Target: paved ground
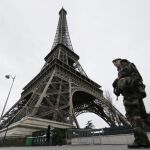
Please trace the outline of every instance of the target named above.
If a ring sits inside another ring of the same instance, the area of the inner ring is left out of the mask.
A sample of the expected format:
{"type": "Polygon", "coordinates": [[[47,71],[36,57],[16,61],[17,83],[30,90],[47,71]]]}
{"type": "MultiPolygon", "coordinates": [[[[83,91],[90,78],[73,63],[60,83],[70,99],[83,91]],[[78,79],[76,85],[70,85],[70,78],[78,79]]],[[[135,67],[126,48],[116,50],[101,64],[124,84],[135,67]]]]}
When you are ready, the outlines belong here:
{"type": "MultiPolygon", "coordinates": [[[[44,146],[36,147],[0,147],[0,150],[127,150],[129,149],[125,146],[127,145],[87,145],[85,146],[46,146],[42,147],[44,146]]],[[[146,150],[144,149],[139,149],[142,150],[146,150]]]]}

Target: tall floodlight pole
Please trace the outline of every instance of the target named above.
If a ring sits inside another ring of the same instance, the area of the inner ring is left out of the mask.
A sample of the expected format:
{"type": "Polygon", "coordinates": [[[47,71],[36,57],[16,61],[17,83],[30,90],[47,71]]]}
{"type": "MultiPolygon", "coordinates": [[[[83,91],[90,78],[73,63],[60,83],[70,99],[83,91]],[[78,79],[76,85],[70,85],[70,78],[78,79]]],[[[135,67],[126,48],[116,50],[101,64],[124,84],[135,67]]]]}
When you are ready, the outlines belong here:
{"type": "Polygon", "coordinates": [[[1,122],[2,117],[4,113],[8,100],[13,86],[14,82],[16,76],[13,77],[12,75],[6,75],[5,78],[10,79],[11,78],[12,79],[12,83],[8,94],[6,100],[1,114],[0,121],[1,122]]]}

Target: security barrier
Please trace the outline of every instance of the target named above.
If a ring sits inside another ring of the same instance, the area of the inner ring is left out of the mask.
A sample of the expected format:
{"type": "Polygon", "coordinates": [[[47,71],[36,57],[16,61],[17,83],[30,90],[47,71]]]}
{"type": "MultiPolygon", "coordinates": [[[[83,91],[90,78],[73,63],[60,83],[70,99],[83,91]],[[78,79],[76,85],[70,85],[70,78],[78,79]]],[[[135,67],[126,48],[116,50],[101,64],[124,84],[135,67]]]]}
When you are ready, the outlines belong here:
{"type": "MultiPolygon", "coordinates": [[[[115,128],[111,128],[95,129],[69,129],[68,131],[67,138],[70,139],[70,144],[73,145],[88,145],[105,144],[129,144],[133,142],[134,140],[133,132],[131,128],[127,127],[113,127],[115,128]]],[[[150,139],[150,128],[146,128],[149,139],[150,139]]]]}

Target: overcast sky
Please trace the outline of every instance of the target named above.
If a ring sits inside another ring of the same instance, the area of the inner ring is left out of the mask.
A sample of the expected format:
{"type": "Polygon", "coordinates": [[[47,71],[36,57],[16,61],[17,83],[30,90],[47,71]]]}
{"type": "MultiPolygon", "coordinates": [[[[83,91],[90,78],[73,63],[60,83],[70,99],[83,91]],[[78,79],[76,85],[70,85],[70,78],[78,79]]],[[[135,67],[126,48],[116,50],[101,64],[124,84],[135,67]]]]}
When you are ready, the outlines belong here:
{"type": "MultiPolygon", "coordinates": [[[[0,77],[0,114],[4,105],[12,80],[8,80],[3,77],[7,74],[16,75],[16,79],[8,102],[7,109],[11,107],[15,102],[19,100],[22,89],[33,77],[37,75],[44,64],[44,57],[48,54],[51,49],[55,34],[59,16],[58,13],[62,6],[67,10],[67,18],[70,36],[74,50],[80,57],[80,62],[85,71],[90,78],[102,86],[103,91],[109,90],[112,94],[114,104],[124,115],[125,113],[122,101],[122,96],[117,103],[113,94],[112,83],[117,76],[116,68],[112,65],[112,60],[119,57],[128,59],[132,62],[134,62],[142,76],[146,85],[147,96],[144,100],[147,111],[150,111],[150,41],[150,0],[0,0],[0,77]]],[[[79,123],[82,128],[88,120],[92,120],[96,127],[101,128],[107,125],[98,117],[92,114],[84,114],[78,117],[79,123]]]]}

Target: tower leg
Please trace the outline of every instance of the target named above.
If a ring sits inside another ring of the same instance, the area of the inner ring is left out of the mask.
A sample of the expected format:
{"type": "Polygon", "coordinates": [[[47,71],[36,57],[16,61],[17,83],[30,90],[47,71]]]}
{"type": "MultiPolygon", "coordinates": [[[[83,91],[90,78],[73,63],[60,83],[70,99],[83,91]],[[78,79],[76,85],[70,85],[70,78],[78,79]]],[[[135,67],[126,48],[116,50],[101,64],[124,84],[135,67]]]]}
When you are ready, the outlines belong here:
{"type": "Polygon", "coordinates": [[[70,124],[73,124],[73,108],[72,99],[71,86],[71,80],[69,78],[69,120],[70,124]]]}
{"type": "Polygon", "coordinates": [[[76,117],[74,113],[74,109],[73,112],[73,117],[75,122],[78,129],[80,128],[80,126],[76,117]]]}
{"type": "Polygon", "coordinates": [[[55,69],[52,73],[50,78],[49,79],[49,80],[46,85],[41,95],[40,96],[40,97],[36,104],[34,109],[33,110],[31,114],[31,116],[34,116],[37,112],[40,105],[44,97],[45,96],[49,86],[52,80],[55,73],[55,69]]]}

